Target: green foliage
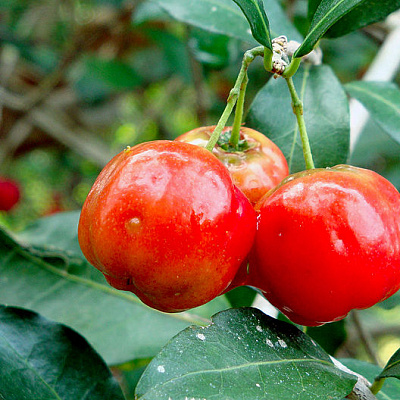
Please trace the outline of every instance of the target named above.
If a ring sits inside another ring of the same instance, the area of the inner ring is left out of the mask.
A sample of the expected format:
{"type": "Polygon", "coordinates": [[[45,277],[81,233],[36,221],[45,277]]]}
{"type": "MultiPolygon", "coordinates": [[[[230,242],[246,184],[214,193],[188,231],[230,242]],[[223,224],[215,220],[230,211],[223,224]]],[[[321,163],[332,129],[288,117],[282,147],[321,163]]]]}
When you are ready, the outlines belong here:
{"type": "MultiPolygon", "coordinates": [[[[238,288],[202,307],[180,314],[164,314],[146,307],[133,294],[112,289],[100,273],[85,261],[77,240],[78,211],[103,163],[84,149],[88,137],[95,153],[105,160],[129,145],[156,139],[171,139],[199,125],[216,125],[236,79],[243,53],[258,42],[271,49],[271,38],[284,35],[301,43],[294,56],[302,57],[321,45],[324,53],[322,65],[303,64],[292,78],[304,106],[304,117],[316,166],[323,167],[348,162],[378,171],[400,189],[400,115],[399,74],[390,82],[369,82],[360,80],[380,47],[382,38],[376,32],[386,34],[387,26],[380,24],[374,32],[359,29],[380,21],[400,7],[400,0],[300,0],[296,1],[260,0],[147,0],[140,2],[101,0],[69,2],[10,0],[1,3],[0,55],[2,103],[0,121],[0,175],[10,175],[21,184],[22,202],[14,211],[0,215],[0,303],[12,305],[0,307],[0,398],[19,400],[25,398],[92,398],[135,399],[134,391],[142,399],[182,398],[249,399],[257,398],[286,399],[343,399],[353,388],[355,378],[334,366],[328,355],[366,357],[353,326],[346,320],[307,330],[307,335],[293,326],[271,318],[254,309],[239,307],[252,305],[257,292],[249,287],[238,288]],[[349,155],[349,98],[356,98],[368,109],[371,119],[349,155]],[[40,93],[34,112],[19,107],[18,102],[40,93]],[[117,385],[105,363],[109,364],[122,385],[117,385]],[[19,123],[28,123],[27,134],[19,123]],[[69,213],[57,213],[61,210],[77,210],[69,213]],[[56,212],[52,217],[38,218],[56,212]]],[[[298,128],[284,80],[265,72],[261,60],[255,59],[248,71],[249,81],[246,99],[248,125],[262,132],[280,146],[289,161],[291,173],[302,170],[305,166],[298,128]]],[[[398,350],[383,368],[355,359],[342,360],[346,366],[370,380],[385,379],[376,399],[400,399],[399,354],[398,350]]],[[[368,313],[360,314],[367,328],[382,326],[381,338],[385,333],[383,307],[396,314],[400,305],[399,292],[368,313]]]]}
{"type": "Polygon", "coordinates": [[[48,320],[33,312],[19,308],[0,306],[0,361],[2,370],[0,382],[0,394],[3,399],[14,400],[39,398],[54,399],[66,398],[75,399],[87,397],[94,400],[101,400],[107,398],[118,400],[124,399],[121,389],[104,362],[83,337],[64,325],[58,324],[48,320]]]}
{"type": "Polygon", "coordinates": [[[351,82],[345,86],[347,92],[353,97],[361,102],[368,110],[371,116],[380,127],[397,142],[400,143],[400,89],[395,83],[389,82],[361,82],[351,82]]]}
{"type": "Polygon", "coordinates": [[[139,399],[165,399],[177,397],[182,393],[186,393],[189,398],[241,399],[270,398],[278,398],[284,400],[292,400],[294,395],[306,400],[326,399],[328,395],[332,399],[341,399],[352,391],[356,378],[336,368],[326,353],[314,342],[294,326],[271,318],[256,309],[244,308],[227,310],[216,315],[212,318],[213,324],[207,327],[189,328],[177,335],[152,361],[140,380],[136,389],[136,393],[139,399]],[[175,362],[179,353],[180,363],[175,362]]]}
{"type": "MultiPolygon", "coordinates": [[[[328,66],[327,65],[302,68],[294,77],[294,83],[304,104],[304,117],[316,167],[326,167],[346,162],[349,148],[349,120],[348,101],[342,86],[328,66]]],[[[289,166],[292,173],[304,170],[305,166],[300,138],[295,116],[287,111],[291,103],[290,96],[283,80],[270,80],[258,93],[251,105],[246,120],[249,126],[263,133],[280,147],[288,161],[289,166]]]]}
{"type": "Polygon", "coordinates": [[[46,317],[70,326],[85,336],[110,365],[119,364],[134,359],[154,356],[169,339],[189,324],[206,324],[208,317],[217,311],[228,307],[227,300],[222,297],[198,309],[181,314],[165,314],[154,310],[146,306],[134,295],[112,289],[105,281],[103,275],[87,263],[80,250],[77,238],[77,226],[79,213],[62,213],[39,220],[19,236],[18,242],[0,229],[0,256],[3,261],[0,267],[2,279],[0,283],[0,303],[9,304],[31,309],[42,314],[46,317]]]}
{"type": "Polygon", "coordinates": [[[250,25],[253,37],[261,44],[267,48],[272,52],[272,46],[269,26],[269,22],[264,9],[262,0],[234,0],[236,4],[240,7],[247,19],[250,25]]]}
{"type": "MultiPolygon", "coordinates": [[[[369,363],[354,359],[341,359],[340,361],[347,367],[353,371],[365,377],[369,381],[373,383],[375,378],[380,374],[381,368],[375,365],[369,363]]],[[[376,396],[377,400],[397,400],[400,392],[400,381],[396,380],[387,380],[382,388],[376,396]]]]}

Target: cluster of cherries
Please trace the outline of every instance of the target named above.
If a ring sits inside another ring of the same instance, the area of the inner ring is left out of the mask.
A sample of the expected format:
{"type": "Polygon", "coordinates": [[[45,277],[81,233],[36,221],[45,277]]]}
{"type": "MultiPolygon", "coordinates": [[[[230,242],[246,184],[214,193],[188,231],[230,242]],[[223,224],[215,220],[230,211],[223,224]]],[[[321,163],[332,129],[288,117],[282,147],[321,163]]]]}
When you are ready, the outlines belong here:
{"type": "MultiPolygon", "coordinates": [[[[129,147],[114,157],[105,167],[96,180],[84,204],[80,218],[78,234],[81,248],[88,261],[101,271],[114,288],[134,292],[146,305],[165,312],[177,312],[199,306],[238,286],[247,285],[257,288],[275,306],[296,323],[311,326],[342,319],[354,308],[367,308],[391,296],[400,288],[400,194],[390,182],[373,171],[344,165],[323,169],[313,169],[290,175],[287,163],[280,149],[263,134],[244,126],[240,130],[240,150],[229,148],[229,142],[216,144],[212,153],[204,148],[214,127],[202,127],[186,133],[173,141],[153,141],[129,147]]],[[[229,134],[230,128],[226,127],[221,136],[229,134]]]]}

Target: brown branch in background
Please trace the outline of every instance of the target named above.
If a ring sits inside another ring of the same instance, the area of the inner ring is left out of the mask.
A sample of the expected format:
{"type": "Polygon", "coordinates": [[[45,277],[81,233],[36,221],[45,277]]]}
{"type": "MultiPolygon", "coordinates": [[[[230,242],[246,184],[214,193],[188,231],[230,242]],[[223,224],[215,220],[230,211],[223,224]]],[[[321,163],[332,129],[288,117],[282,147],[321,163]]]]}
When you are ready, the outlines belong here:
{"type": "Polygon", "coordinates": [[[289,20],[292,21],[294,20],[295,13],[296,7],[296,0],[287,0],[286,5],[286,15],[287,15],[289,20]]]}
{"type": "Polygon", "coordinates": [[[208,124],[208,110],[204,85],[203,73],[202,66],[199,62],[195,57],[192,49],[189,42],[190,33],[190,29],[188,26],[186,29],[186,48],[190,64],[195,92],[196,100],[196,112],[200,125],[205,126],[208,124]]]}
{"type": "MultiPolygon", "coordinates": [[[[33,129],[33,124],[39,122],[44,123],[48,134],[62,143],[71,145],[75,150],[79,149],[75,136],[73,138],[69,129],[55,123],[56,130],[46,123],[49,117],[44,117],[43,110],[36,111],[53,92],[56,87],[61,83],[70,67],[84,52],[100,48],[114,33],[119,34],[129,27],[133,11],[136,6],[133,2],[129,4],[118,11],[110,10],[93,21],[84,25],[76,25],[76,17],[73,12],[74,8],[70,8],[70,20],[73,31],[59,62],[56,68],[48,75],[27,95],[13,99],[17,104],[10,108],[20,111],[20,115],[18,119],[9,131],[0,149],[0,166],[5,165],[7,161],[21,144],[28,138],[33,129]],[[60,134],[63,131],[66,136],[65,141],[60,134]]],[[[97,145],[93,151],[82,142],[84,153],[102,166],[107,159],[104,149],[96,152],[97,145]]],[[[4,78],[1,83],[5,89],[8,85],[4,78]]],[[[6,90],[0,87],[0,91],[6,90]]]]}
{"type": "Polygon", "coordinates": [[[351,319],[355,327],[359,337],[360,341],[364,347],[365,350],[371,360],[377,365],[382,366],[382,362],[379,357],[376,347],[375,343],[369,332],[365,329],[360,319],[358,310],[353,310],[350,315],[351,315],[351,319]]]}

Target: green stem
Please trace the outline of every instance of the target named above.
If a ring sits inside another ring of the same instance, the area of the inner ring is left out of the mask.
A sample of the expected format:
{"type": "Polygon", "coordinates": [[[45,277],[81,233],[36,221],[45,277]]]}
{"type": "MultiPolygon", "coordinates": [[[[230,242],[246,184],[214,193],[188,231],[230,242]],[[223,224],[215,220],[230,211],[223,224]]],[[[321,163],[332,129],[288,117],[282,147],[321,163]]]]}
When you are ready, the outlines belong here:
{"type": "Polygon", "coordinates": [[[376,379],[373,383],[370,388],[370,391],[375,395],[379,392],[383,385],[385,380],[385,378],[379,378],[381,379],[376,379]]]}
{"type": "Polygon", "coordinates": [[[243,115],[244,107],[245,94],[248,81],[247,72],[244,77],[241,85],[239,94],[236,105],[235,116],[231,133],[230,143],[234,148],[238,145],[240,138],[240,131],[242,124],[243,115]]]}
{"type": "Polygon", "coordinates": [[[315,169],[310,146],[305,124],[303,113],[303,104],[296,91],[293,81],[291,77],[285,79],[289,89],[292,101],[292,105],[293,111],[296,116],[298,126],[302,143],[303,151],[306,167],[306,169],[315,169]]]}
{"type": "Polygon", "coordinates": [[[266,47],[265,46],[264,51],[263,62],[265,70],[268,72],[271,72],[273,67],[272,59],[273,57],[273,51],[270,49],[266,47]]]}
{"type": "Polygon", "coordinates": [[[206,149],[212,151],[218,140],[223,129],[226,125],[228,119],[231,114],[234,107],[241,93],[243,93],[242,86],[243,81],[247,78],[247,70],[250,64],[255,58],[257,56],[264,56],[264,46],[259,46],[245,52],[242,62],[242,65],[237,78],[235,84],[228,97],[227,103],[223,113],[220,118],[207,144],[206,149]]]}
{"type": "Polygon", "coordinates": [[[282,75],[285,78],[290,78],[295,74],[299,67],[301,62],[301,58],[292,58],[292,59],[289,65],[285,70],[282,75]]]}

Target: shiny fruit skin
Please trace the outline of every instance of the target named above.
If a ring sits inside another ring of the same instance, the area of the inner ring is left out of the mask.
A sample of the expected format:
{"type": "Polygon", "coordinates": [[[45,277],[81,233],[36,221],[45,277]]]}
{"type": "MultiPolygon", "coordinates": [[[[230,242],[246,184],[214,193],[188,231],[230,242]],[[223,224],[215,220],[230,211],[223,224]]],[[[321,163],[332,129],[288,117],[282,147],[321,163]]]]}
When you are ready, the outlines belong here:
{"type": "MultiPolygon", "coordinates": [[[[214,147],[213,152],[218,159],[227,167],[232,177],[234,183],[245,195],[253,205],[267,192],[281,182],[289,173],[287,161],[278,146],[274,144],[271,140],[261,133],[253,129],[246,127],[242,127],[240,131],[240,140],[246,140],[250,147],[242,151],[227,151],[217,145],[214,147]]],[[[215,125],[197,128],[182,135],[174,140],[190,143],[205,147],[215,127],[215,125]]],[[[230,131],[233,127],[224,127],[222,134],[230,131]]]]}
{"type": "Polygon", "coordinates": [[[315,326],[344,318],[350,310],[368,308],[392,295],[400,288],[400,195],[394,186],[384,178],[372,171],[349,166],[340,165],[332,168],[311,170],[296,174],[286,179],[277,188],[266,195],[256,206],[258,213],[258,224],[253,257],[250,264],[250,283],[263,291],[267,299],[294,322],[302,325],[315,326]]]}
{"type": "Polygon", "coordinates": [[[13,181],[7,178],[0,177],[0,211],[10,211],[14,207],[15,207],[18,202],[20,198],[20,191],[18,185],[13,181]]]}
{"type": "Polygon", "coordinates": [[[146,304],[161,311],[170,312],[181,311],[204,304],[222,293],[231,282],[242,261],[247,255],[253,243],[256,229],[256,214],[252,206],[242,193],[234,186],[226,168],[212,153],[203,148],[191,144],[162,140],[141,144],[121,152],[108,163],[96,180],[83,206],[79,224],[78,235],[81,248],[88,261],[105,274],[106,278],[111,285],[119,289],[132,291],[146,304]]]}

